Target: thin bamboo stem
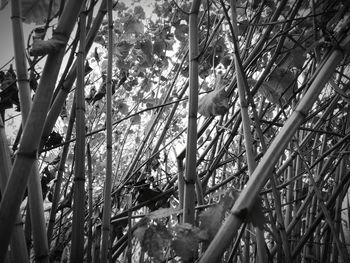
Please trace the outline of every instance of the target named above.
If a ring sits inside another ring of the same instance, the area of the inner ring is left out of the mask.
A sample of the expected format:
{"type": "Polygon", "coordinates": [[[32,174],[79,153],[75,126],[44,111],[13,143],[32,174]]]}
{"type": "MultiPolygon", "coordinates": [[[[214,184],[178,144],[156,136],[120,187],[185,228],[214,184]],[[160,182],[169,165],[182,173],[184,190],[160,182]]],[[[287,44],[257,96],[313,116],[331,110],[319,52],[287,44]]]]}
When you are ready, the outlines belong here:
{"type": "MultiPolygon", "coordinates": [[[[65,79],[61,79],[56,90],[58,90],[57,96],[54,97],[54,100],[49,111],[45,120],[45,124],[43,132],[42,140],[39,148],[39,152],[41,152],[43,146],[45,141],[42,141],[49,136],[54,126],[63,106],[72,87],[77,75],[77,63],[75,62],[72,67],[65,79]]],[[[102,0],[99,10],[88,33],[86,37],[85,54],[87,54],[89,50],[98,31],[104,16],[106,12],[106,0],[102,0]]]]}
{"type": "Polygon", "coordinates": [[[323,200],[322,195],[318,187],[317,186],[312,174],[311,170],[309,166],[300,153],[299,152],[300,157],[304,163],[306,167],[309,177],[312,186],[315,192],[317,198],[319,202],[318,203],[321,208],[324,215],[325,219],[328,224],[336,244],[336,246],[343,262],[350,262],[350,260],[346,250],[339,240],[339,236],[336,234],[340,232],[335,230],[334,223],[331,217],[329,212],[323,203],[322,198],[323,200]]]}
{"type": "MultiPolygon", "coordinates": [[[[296,109],[288,119],[270,146],[252,175],[246,186],[243,190],[231,211],[231,213],[200,260],[201,263],[214,262],[218,260],[239,228],[246,215],[253,206],[255,202],[260,189],[266,182],[279,156],[284,150],[289,141],[293,136],[298,126],[302,123],[313,103],[316,99],[321,90],[330,77],[341,60],[343,55],[342,51],[336,49],[331,52],[326,61],[322,64],[317,72],[313,82],[296,109]]],[[[346,37],[341,43],[341,47],[345,48],[349,44],[350,38],[346,37]]]]}
{"type": "Polygon", "coordinates": [[[92,241],[93,235],[92,237],[93,219],[92,220],[93,212],[93,195],[92,174],[92,163],[90,145],[88,142],[87,147],[87,160],[88,180],[88,205],[89,203],[88,212],[88,232],[87,243],[88,241],[87,248],[87,260],[86,258],[87,263],[91,263],[92,259],[92,247],[93,239],[92,241]]]}
{"type": "MultiPolygon", "coordinates": [[[[61,195],[60,196],[61,191],[61,187],[63,179],[63,174],[65,171],[66,162],[70,146],[69,143],[64,145],[62,152],[60,156],[60,160],[57,173],[54,187],[52,203],[48,225],[47,229],[47,233],[48,243],[50,247],[52,238],[56,215],[58,205],[61,195]]],[[[76,95],[73,98],[73,104],[71,108],[70,116],[69,120],[66,134],[65,141],[69,141],[71,137],[76,116],[76,95]]]]}
{"type": "Polygon", "coordinates": [[[107,69],[106,98],[107,103],[106,112],[106,150],[107,148],[106,157],[106,175],[104,189],[104,204],[102,222],[102,234],[101,257],[101,262],[107,262],[108,255],[108,251],[110,240],[110,231],[111,223],[110,225],[111,213],[111,201],[112,179],[112,132],[113,134],[112,125],[112,72],[113,56],[112,58],[113,50],[113,19],[112,0],[107,0],[108,27],[108,60],[107,69]]]}
{"type": "MultiPolygon", "coordinates": [[[[238,91],[240,101],[243,131],[244,137],[245,149],[248,167],[249,174],[252,174],[256,167],[256,163],[254,153],[253,151],[252,136],[250,128],[250,122],[248,110],[248,104],[246,90],[248,90],[246,77],[244,73],[239,51],[239,45],[236,37],[238,34],[236,6],[236,0],[230,0],[231,10],[231,16],[232,22],[231,24],[229,18],[227,18],[230,24],[234,47],[234,59],[238,91]]],[[[261,229],[256,228],[257,254],[257,258],[258,262],[267,262],[267,256],[265,248],[264,235],[261,229]]],[[[250,257],[249,252],[250,248],[249,239],[249,231],[246,234],[247,239],[245,249],[245,258],[248,263],[250,257]]],[[[225,8],[223,1],[221,1],[223,8],[225,8]]],[[[227,14],[226,10],[225,12],[226,16],[227,14]]]]}

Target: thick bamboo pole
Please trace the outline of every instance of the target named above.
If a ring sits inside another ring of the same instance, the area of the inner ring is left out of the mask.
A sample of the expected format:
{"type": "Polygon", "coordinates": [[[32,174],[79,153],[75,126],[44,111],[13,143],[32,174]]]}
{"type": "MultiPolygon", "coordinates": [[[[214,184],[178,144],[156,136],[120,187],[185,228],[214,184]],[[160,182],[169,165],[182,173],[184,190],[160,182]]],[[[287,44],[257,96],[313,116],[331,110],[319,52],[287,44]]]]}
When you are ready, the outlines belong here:
{"type": "Polygon", "coordinates": [[[85,206],[85,99],[84,92],[85,60],[86,21],[86,12],[82,11],[80,15],[79,26],[80,33],[79,42],[80,40],[77,62],[77,78],[76,101],[76,133],[75,156],[75,166],[73,190],[73,211],[72,234],[71,258],[71,262],[83,262],[84,258],[84,228],[85,206]]]}
{"type": "MultiPolygon", "coordinates": [[[[24,233],[23,228],[23,224],[22,219],[20,213],[18,213],[16,219],[15,227],[11,239],[11,252],[9,255],[10,260],[14,262],[28,262],[28,256],[24,233]]],[[[1,193],[3,193],[10,173],[11,168],[10,149],[9,150],[7,139],[3,122],[0,116],[0,187],[1,193]]]]}
{"type": "MultiPolygon", "coordinates": [[[[48,246],[45,227],[44,209],[43,208],[42,191],[40,182],[40,178],[38,166],[38,162],[36,159],[31,171],[32,175],[29,177],[28,188],[28,202],[30,207],[29,211],[31,220],[30,222],[34,241],[34,249],[35,257],[37,262],[48,262],[48,246]]],[[[19,1],[12,1],[12,21],[13,35],[15,50],[15,58],[17,69],[19,89],[19,94],[22,117],[22,126],[25,125],[32,103],[27,69],[25,49],[21,16],[21,6],[19,1]]]]}
{"type": "Polygon", "coordinates": [[[64,54],[64,50],[70,34],[73,29],[75,23],[71,22],[76,20],[83,1],[82,0],[74,1],[67,1],[66,6],[55,31],[53,37],[60,39],[63,43],[57,52],[48,55],[34,101],[25,126],[23,130],[22,138],[20,146],[14,162],[12,171],[0,205],[0,233],[2,233],[2,237],[0,241],[0,262],[4,259],[10,239],[11,234],[14,227],[14,223],[23,197],[30,173],[30,171],[37,157],[37,150],[41,137],[43,126],[48,109],[59,70],[64,54]]]}
{"type": "Polygon", "coordinates": [[[49,262],[49,251],[47,238],[46,231],[46,227],[44,214],[43,199],[42,191],[39,172],[39,164],[37,159],[32,166],[31,174],[28,183],[28,196],[30,219],[31,229],[33,237],[34,245],[33,244],[36,262],[49,262]]]}
{"type": "MultiPolygon", "coordinates": [[[[242,223],[253,206],[259,193],[260,188],[265,184],[281,154],[299,126],[303,121],[325,84],[332,75],[335,69],[343,57],[345,51],[338,49],[334,49],[327,58],[316,73],[315,77],[310,87],[299,104],[296,109],[288,119],[265,154],[249,180],[246,187],[243,190],[231,211],[230,215],[224,223],[199,262],[204,263],[217,262],[237,232],[242,223]]],[[[348,50],[349,48],[350,37],[348,35],[340,44],[340,48],[348,50]]]]}
{"type": "Polygon", "coordinates": [[[111,215],[111,201],[112,179],[112,136],[113,132],[112,127],[112,80],[113,50],[113,19],[112,0],[107,0],[108,27],[108,57],[107,72],[106,95],[106,105],[107,103],[106,112],[106,150],[107,148],[106,157],[106,175],[104,189],[104,201],[102,223],[102,234],[101,257],[101,262],[107,262],[108,254],[108,250],[110,243],[110,231],[111,223],[110,225],[111,215]]]}
{"type": "Polygon", "coordinates": [[[186,163],[185,164],[185,175],[184,200],[183,221],[186,223],[194,224],[195,214],[195,184],[197,177],[196,166],[197,144],[197,123],[198,101],[198,14],[201,1],[199,0],[193,0],[189,18],[189,91],[188,127],[187,138],[186,163]]]}

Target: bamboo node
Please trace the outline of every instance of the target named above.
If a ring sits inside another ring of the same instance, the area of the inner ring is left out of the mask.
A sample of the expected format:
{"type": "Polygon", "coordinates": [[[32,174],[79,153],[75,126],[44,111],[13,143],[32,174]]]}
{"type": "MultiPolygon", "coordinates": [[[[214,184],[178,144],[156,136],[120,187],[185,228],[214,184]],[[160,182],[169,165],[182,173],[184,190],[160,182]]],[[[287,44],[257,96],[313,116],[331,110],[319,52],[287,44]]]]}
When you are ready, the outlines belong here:
{"type": "Polygon", "coordinates": [[[9,18],[14,19],[19,19],[23,21],[24,21],[24,18],[18,15],[13,15],[9,18]]]}
{"type": "Polygon", "coordinates": [[[29,78],[17,78],[17,82],[29,82],[30,81],[29,78]]]}
{"type": "Polygon", "coordinates": [[[193,179],[186,180],[184,177],[184,181],[186,185],[189,184],[190,184],[194,185],[195,184],[195,180],[193,179]]]}

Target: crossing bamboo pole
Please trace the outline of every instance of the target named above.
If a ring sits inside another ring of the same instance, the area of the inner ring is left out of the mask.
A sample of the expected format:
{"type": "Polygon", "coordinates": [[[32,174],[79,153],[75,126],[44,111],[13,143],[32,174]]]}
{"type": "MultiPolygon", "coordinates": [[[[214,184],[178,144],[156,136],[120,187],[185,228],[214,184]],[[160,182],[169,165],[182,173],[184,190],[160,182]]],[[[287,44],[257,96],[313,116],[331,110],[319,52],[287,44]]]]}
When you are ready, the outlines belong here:
{"type": "MultiPolygon", "coordinates": [[[[31,220],[31,226],[34,243],[34,253],[37,262],[49,262],[48,251],[48,244],[46,235],[45,222],[42,194],[39,171],[38,160],[35,160],[29,177],[28,188],[28,202],[30,207],[29,211],[31,220]]],[[[21,16],[21,6],[19,1],[11,1],[12,11],[12,23],[15,52],[15,59],[18,77],[19,95],[22,117],[22,126],[24,126],[28,118],[28,115],[32,104],[26,59],[25,48],[21,16]]],[[[26,251],[21,253],[27,254],[26,251]]]]}
{"type": "Polygon", "coordinates": [[[66,5],[53,36],[60,40],[61,44],[57,51],[48,55],[38,89],[25,126],[23,130],[22,139],[16,156],[8,183],[6,187],[0,207],[0,231],[2,235],[0,242],[0,262],[4,259],[14,226],[15,219],[20,207],[21,202],[23,197],[30,173],[32,167],[37,157],[37,150],[40,142],[43,126],[50,103],[59,70],[64,54],[65,49],[69,36],[73,29],[75,23],[71,22],[76,20],[83,2],[82,0],[74,1],[70,0],[66,5]]]}
{"type": "MultiPolygon", "coordinates": [[[[252,134],[250,128],[250,120],[248,110],[248,102],[247,97],[246,90],[248,90],[246,77],[244,72],[240,55],[238,40],[236,36],[238,35],[237,17],[236,8],[236,0],[230,0],[231,7],[232,31],[232,35],[234,46],[234,61],[236,73],[238,92],[240,101],[243,131],[246,156],[248,167],[249,174],[251,175],[254,171],[256,167],[255,155],[253,151],[252,134]]],[[[257,258],[258,262],[267,262],[267,254],[265,248],[265,246],[263,230],[256,227],[257,253],[257,258]]],[[[248,242],[246,242],[245,250],[247,252],[246,261],[249,257],[249,251],[250,247],[248,238],[248,242]]],[[[248,237],[251,233],[247,232],[248,237]]],[[[222,3],[223,7],[224,5],[223,1],[222,3]]]]}
{"type": "Polygon", "coordinates": [[[333,49],[326,58],[324,63],[318,69],[308,90],[293,113],[288,119],[274,140],[251,176],[246,186],[243,190],[231,211],[230,215],[226,220],[202,257],[199,262],[202,263],[217,262],[235,235],[248,214],[252,208],[258,196],[261,187],[265,184],[281,154],[293,136],[295,132],[306,117],[314,102],[324,86],[329,79],[340,62],[343,58],[344,54],[344,50],[349,50],[350,37],[348,36],[340,42],[340,49],[333,49]]]}

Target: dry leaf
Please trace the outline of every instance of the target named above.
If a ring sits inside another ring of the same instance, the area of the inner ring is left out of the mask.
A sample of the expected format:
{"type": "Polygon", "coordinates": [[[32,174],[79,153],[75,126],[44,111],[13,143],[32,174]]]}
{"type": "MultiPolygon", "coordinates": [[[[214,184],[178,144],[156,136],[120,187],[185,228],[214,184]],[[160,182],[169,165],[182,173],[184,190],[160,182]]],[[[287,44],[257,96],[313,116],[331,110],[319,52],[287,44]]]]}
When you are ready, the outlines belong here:
{"type": "Polygon", "coordinates": [[[227,112],[229,108],[229,104],[228,95],[224,88],[216,90],[214,90],[200,98],[198,106],[198,112],[202,115],[207,117],[212,116],[223,115],[227,112]]]}
{"type": "Polygon", "coordinates": [[[198,229],[195,228],[191,225],[187,223],[183,224],[180,224],[175,226],[173,230],[174,230],[174,239],[171,244],[172,247],[176,254],[182,258],[182,259],[187,261],[192,260],[198,248],[199,240],[197,235],[198,229]]]}
{"type": "Polygon", "coordinates": [[[181,209],[167,208],[160,208],[160,209],[153,211],[147,215],[148,218],[153,219],[157,219],[171,216],[172,215],[177,214],[181,212],[181,209]]]}
{"type": "Polygon", "coordinates": [[[218,204],[216,204],[203,212],[199,215],[200,227],[201,231],[206,231],[208,235],[208,240],[212,240],[218,231],[225,217],[225,213],[232,207],[238,196],[238,192],[234,190],[228,190],[218,204]]]}
{"type": "Polygon", "coordinates": [[[144,231],[143,240],[141,243],[141,246],[143,250],[147,251],[148,255],[153,258],[155,262],[161,262],[162,259],[163,261],[163,249],[167,247],[170,243],[171,239],[171,235],[167,229],[162,223],[158,222],[157,223],[156,225],[152,225],[144,231]]]}
{"type": "Polygon", "coordinates": [[[297,47],[289,52],[286,58],[280,66],[280,68],[284,68],[290,70],[288,69],[296,68],[300,70],[303,66],[306,59],[306,53],[301,47],[297,47]]]}
{"type": "Polygon", "coordinates": [[[33,41],[33,45],[30,51],[30,55],[33,56],[43,56],[52,53],[57,52],[61,47],[65,45],[65,42],[54,38],[47,40],[35,39],[37,40],[33,41]]]}
{"type": "Polygon", "coordinates": [[[266,218],[263,212],[263,209],[261,199],[259,198],[255,203],[252,209],[248,215],[247,217],[247,221],[251,223],[252,223],[253,226],[258,228],[261,230],[263,230],[264,225],[266,222],[266,218]]]}
{"type": "Polygon", "coordinates": [[[278,67],[270,75],[268,81],[264,82],[258,91],[272,103],[277,104],[282,103],[282,105],[286,104],[293,95],[294,93],[294,89],[296,85],[296,80],[294,74],[290,70],[283,68],[278,67]]]}

